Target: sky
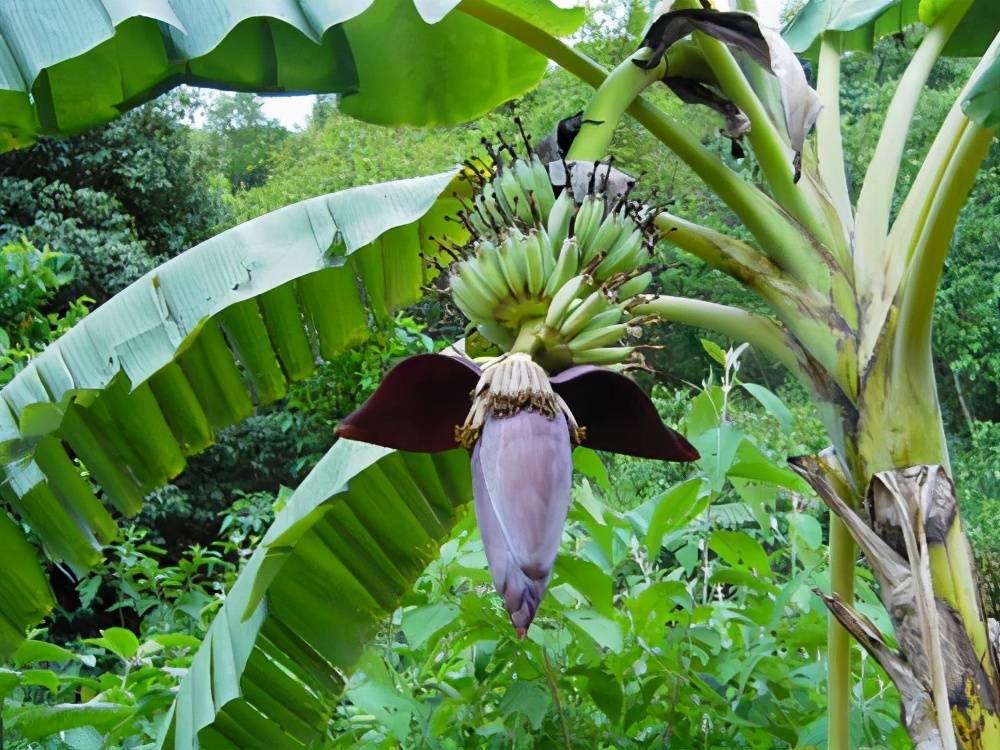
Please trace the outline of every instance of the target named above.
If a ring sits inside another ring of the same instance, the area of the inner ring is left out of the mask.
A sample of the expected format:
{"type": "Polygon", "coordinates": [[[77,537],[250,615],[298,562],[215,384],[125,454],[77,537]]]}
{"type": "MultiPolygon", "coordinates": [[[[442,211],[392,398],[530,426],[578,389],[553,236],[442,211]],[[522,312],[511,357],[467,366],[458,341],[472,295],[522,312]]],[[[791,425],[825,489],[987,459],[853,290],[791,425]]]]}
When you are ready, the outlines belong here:
{"type": "MultiPolygon", "coordinates": [[[[298,129],[304,127],[312,108],[315,96],[307,95],[305,96],[278,96],[264,97],[263,111],[269,116],[276,118],[288,129],[298,129]]],[[[771,26],[777,26],[782,7],[786,4],[788,0],[757,0],[762,19],[771,26]]],[[[570,6],[582,4],[577,0],[555,0],[556,4],[564,6],[570,6]]]]}

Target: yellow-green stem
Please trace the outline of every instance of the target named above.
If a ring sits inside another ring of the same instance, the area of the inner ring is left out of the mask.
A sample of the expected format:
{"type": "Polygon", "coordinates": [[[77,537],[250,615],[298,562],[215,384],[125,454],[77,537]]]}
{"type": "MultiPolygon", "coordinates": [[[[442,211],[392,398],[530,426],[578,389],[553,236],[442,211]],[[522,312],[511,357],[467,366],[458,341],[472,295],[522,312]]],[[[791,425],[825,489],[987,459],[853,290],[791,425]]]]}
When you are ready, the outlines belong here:
{"type": "MultiPolygon", "coordinates": [[[[571,160],[598,161],[606,156],[619,121],[626,110],[645,88],[661,79],[666,67],[665,58],[653,69],[645,70],[634,64],[630,57],[617,66],[598,88],[584,112],[581,128],[566,156],[571,160]]],[[[635,57],[640,58],[648,55],[648,50],[642,50],[635,57]]]]}
{"type": "Polygon", "coordinates": [[[784,331],[778,323],[764,316],[753,314],[738,308],[705,301],[662,295],[633,308],[634,315],[656,315],[665,320],[679,322],[716,331],[737,341],[746,342],[785,365],[791,372],[802,375],[794,351],[791,347],[784,331]]]}
{"type": "Polygon", "coordinates": [[[522,325],[516,338],[510,349],[510,353],[523,353],[532,357],[541,345],[540,332],[544,326],[544,320],[540,318],[527,321],[522,325]]]}
{"type": "Polygon", "coordinates": [[[829,193],[844,226],[847,230],[853,227],[853,218],[846,175],[843,149],[839,100],[840,90],[840,68],[843,36],[842,32],[828,31],[823,34],[820,50],[817,91],[823,106],[816,124],[818,165],[819,175],[829,193]]]}
{"type": "MultiPolygon", "coordinates": [[[[821,220],[821,212],[807,201],[804,193],[794,181],[793,152],[784,141],[727,45],[702,32],[695,32],[694,37],[727,97],[746,114],[752,124],[748,137],[758,162],[777,201],[781,205],[808,229],[811,234],[828,247],[834,245],[829,229],[821,220]]],[[[821,268],[811,257],[803,260],[813,269],[821,268]]]]}
{"type": "MultiPolygon", "coordinates": [[[[827,684],[828,702],[828,750],[850,750],[850,702],[852,679],[852,637],[831,614],[828,626],[828,680],[827,684]]],[[[832,592],[849,605],[853,605],[854,597],[856,545],[846,526],[835,514],[830,512],[830,568],[832,592]]]]}

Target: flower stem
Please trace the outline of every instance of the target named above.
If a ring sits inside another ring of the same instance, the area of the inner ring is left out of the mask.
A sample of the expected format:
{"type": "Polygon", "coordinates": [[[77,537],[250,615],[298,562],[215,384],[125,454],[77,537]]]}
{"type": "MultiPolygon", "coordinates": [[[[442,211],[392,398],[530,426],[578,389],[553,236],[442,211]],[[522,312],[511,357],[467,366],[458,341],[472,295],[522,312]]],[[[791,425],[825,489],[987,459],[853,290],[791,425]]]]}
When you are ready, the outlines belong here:
{"type": "Polygon", "coordinates": [[[516,338],[510,349],[510,353],[523,353],[532,357],[541,345],[540,333],[544,325],[544,320],[540,318],[528,320],[522,325],[516,338]]]}
{"type": "Polygon", "coordinates": [[[541,648],[545,670],[547,680],[560,721],[564,744],[566,750],[572,750],[572,742],[566,717],[562,707],[556,682],[553,669],[546,648],[541,648]]]}
{"type": "MultiPolygon", "coordinates": [[[[663,77],[666,66],[666,57],[662,59],[659,65],[650,70],[645,70],[634,64],[631,56],[613,70],[598,88],[584,112],[581,128],[566,156],[571,160],[599,161],[607,155],[617,125],[626,110],[645,88],[663,77]]],[[[642,49],[635,59],[641,59],[649,52],[642,49]]]]}

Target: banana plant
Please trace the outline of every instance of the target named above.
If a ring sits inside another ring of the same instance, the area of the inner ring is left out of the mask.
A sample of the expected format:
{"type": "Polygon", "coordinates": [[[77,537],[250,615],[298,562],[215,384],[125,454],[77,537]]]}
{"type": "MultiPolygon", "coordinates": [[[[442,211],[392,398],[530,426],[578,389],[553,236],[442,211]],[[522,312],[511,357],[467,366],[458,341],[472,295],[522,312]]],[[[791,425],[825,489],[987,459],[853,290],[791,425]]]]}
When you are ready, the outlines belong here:
{"type": "Polygon", "coordinates": [[[810,0],[787,32],[797,52],[813,53],[819,65],[817,91],[810,88],[787,40],[757,21],[752,0],[738,3],[742,11],[717,11],[708,3],[661,3],[637,51],[608,74],[571,48],[543,37],[523,18],[468,0],[460,8],[525,40],[598,89],[580,118],[566,160],[604,161],[617,123],[627,111],[694,170],[741,219],[755,240],[747,243],[662,210],[653,221],[664,239],[738,279],[771,306],[771,316],[694,300],[658,297],[631,308],[636,313],[706,327],[749,342],[785,365],[810,388],[833,445],[828,453],[793,462],[831,509],[832,592],[820,592],[831,611],[829,748],[849,748],[850,634],[881,664],[900,689],[903,721],[917,748],[981,748],[1000,744],[1000,669],[977,593],[975,564],[961,527],[934,382],[930,333],[933,299],[958,214],[995,135],[1000,20],[986,2],[845,2],[810,0]],[[839,65],[843,52],[920,19],[928,29],[896,92],[860,194],[849,195],[839,117],[839,65]],[[892,216],[892,203],[906,131],[934,61],[945,52],[982,56],[960,99],[955,102],[898,213],[892,216]],[[643,90],[662,81],[687,102],[711,106],[725,117],[724,135],[734,140],[734,154],[748,143],[765,182],[762,187],[742,180],[677,122],[642,98],[643,90]],[[852,608],[855,547],[860,547],[881,583],[881,594],[895,626],[897,647],[852,608]],[[805,138],[815,124],[815,143],[805,138]]]}
{"type": "MultiPolygon", "coordinates": [[[[561,468],[531,469],[552,505],[538,538],[529,538],[501,475],[512,470],[497,457],[515,439],[550,442],[552,455],[574,441],[614,450],[615,415],[583,414],[568,391],[623,376],[602,367],[642,366],[641,350],[627,340],[655,320],[678,320],[748,342],[784,365],[810,388],[831,440],[831,451],[793,463],[831,509],[832,592],[820,592],[831,612],[829,748],[848,748],[850,635],[872,654],[901,689],[903,722],[918,748],[984,748],[1000,743],[1000,668],[975,591],[976,570],[959,520],[931,366],[931,304],[954,226],[997,125],[998,18],[987,0],[810,0],[783,38],[755,18],[753,0],[739,0],[736,13],[687,2],[661,4],[635,53],[609,74],[553,35],[567,27],[546,3],[469,0],[414,3],[424,18],[442,26],[400,26],[424,43],[447,45],[439,30],[469,31],[455,57],[435,56],[458,68],[483,33],[493,46],[506,34],[510,56],[487,61],[518,74],[436,80],[452,109],[433,109],[434,95],[394,101],[372,82],[397,81],[419,46],[386,43],[398,21],[415,18],[409,3],[378,2],[348,19],[320,19],[309,45],[279,44],[300,13],[314,24],[319,3],[288,3],[288,14],[242,15],[220,0],[223,23],[157,17],[186,4],[149,2],[135,18],[106,10],[98,34],[78,17],[53,46],[34,42],[24,24],[37,4],[10,3],[0,10],[2,88],[20,102],[16,123],[3,123],[10,144],[97,123],[180,78],[237,88],[343,90],[345,108],[380,122],[423,122],[469,116],[533,83],[545,55],[598,89],[583,116],[563,126],[540,163],[504,144],[485,163],[469,165],[447,211],[436,214],[426,200],[388,233],[359,217],[356,236],[309,205],[294,232],[274,217],[264,239],[287,251],[277,265],[297,255],[302,234],[314,260],[308,274],[268,286],[267,266],[242,263],[262,241],[253,230],[218,242],[219,253],[189,256],[191,291],[154,271],[124,304],[109,303],[4,390],[9,504],[39,534],[50,554],[78,568],[88,566],[114,527],[67,456],[64,440],[123,511],[133,512],[145,492],[183,468],[183,457],[210,442],[212,428],[237,420],[253,407],[243,376],[261,401],[280,397],[282,379],[309,370],[310,335],[328,352],[364,336],[365,309],[353,274],[334,275],[348,266],[362,274],[365,299],[376,312],[408,299],[395,272],[404,266],[423,279],[418,252],[450,275],[451,293],[474,327],[466,353],[484,355],[471,400],[458,391],[442,448],[472,447],[476,503],[495,578],[517,628],[526,628],[544,588],[564,483],[561,468]],[[848,194],[838,111],[840,55],[920,19],[927,32],[897,90],[860,194],[848,194]],[[630,202],[630,180],[605,161],[616,125],[627,111],[692,168],[744,223],[754,240],[746,243],[670,213],[630,202]],[[895,217],[891,205],[905,132],[933,63],[942,53],[982,56],[895,217]],[[703,301],[645,295],[644,243],[662,238],[741,281],[771,307],[769,316],[703,301]],[[745,181],[641,93],[662,81],[684,101],[718,110],[736,154],[748,145],[764,184],[745,181]],[[282,86],[273,71],[321,75],[302,61],[342,33],[358,78],[341,89],[304,79],[282,86]],[[856,548],[868,557],[896,631],[896,646],[852,608],[856,548]],[[818,61],[818,89],[810,88],[793,50],[818,61]],[[392,256],[364,249],[411,231],[392,256]],[[148,52],[149,66],[126,67],[121,50],[148,52]],[[218,284],[207,308],[199,300],[201,279],[218,284]],[[355,313],[328,304],[346,287],[355,313]],[[80,102],[92,88],[101,106],[89,112],[80,102]],[[518,571],[535,583],[509,588],[518,571]],[[263,24],[271,46],[254,46],[263,24]],[[251,78],[254,61],[273,78],[251,78]],[[339,235],[348,249],[326,254],[339,235]]],[[[162,741],[186,748],[202,741],[243,746],[231,734],[269,722],[304,745],[321,722],[317,714],[289,717],[289,705],[267,705],[265,668],[282,665],[273,679],[297,678],[310,696],[352,663],[352,642],[370,632],[371,618],[346,630],[342,644],[318,648],[317,620],[284,601],[293,625],[260,626],[237,646],[232,633],[277,610],[287,571],[344,565],[356,581],[376,569],[398,588],[413,577],[393,574],[416,546],[425,552],[447,529],[425,506],[461,503],[468,487],[424,470],[389,470],[365,487],[369,499],[414,487],[408,511],[423,527],[371,545],[378,519],[360,520],[352,505],[312,498],[293,534],[275,533],[261,550],[244,607],[236,599],[184,687],[162,741]],[[340,514],[335,537],[316,525],[332,508],[340,514]]],[[[4,578],[4,638],[13,645],[50,606],[38,566],[4,578]]],[[[344,483],[367,465],[345,440],[330,459],[344,483]]],[[[379,407],[375,400],[344,424],[343,434],[387,443],[364,417],[379,407]]],[[[369,614],[386,610],[392,598],[371,605],[364,585],[352,601],[369,614]]],[[[19,549],[28,545],[17,526],[3,516],[0,531],[19,549]]],[[[680,459],[687,448],[663,424],[654,425],[662,443],[673,438],[680,459]]],[[[436,199],[453,173],[428,189],[436,199]]]]}

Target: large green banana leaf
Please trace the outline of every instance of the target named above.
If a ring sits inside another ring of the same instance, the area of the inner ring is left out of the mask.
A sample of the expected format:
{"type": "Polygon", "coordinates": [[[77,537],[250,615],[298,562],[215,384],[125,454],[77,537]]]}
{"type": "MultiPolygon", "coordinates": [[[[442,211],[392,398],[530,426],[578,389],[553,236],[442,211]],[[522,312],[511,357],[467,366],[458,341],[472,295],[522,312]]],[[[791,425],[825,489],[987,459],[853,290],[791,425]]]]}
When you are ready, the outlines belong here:
{"type": "MultiPolygon", "coordinates": [[[[843,48],[870,50],[874,42],[880,38],[895,33],[921,21],[932,22],[955,0],[808,0],[785,30],[783,35],[793,50],[815,59],[819,38],[825,30],[844,32],[843,48]]],[[[997,0],[974,0],[971,7],[951,37],[943,52],[950,56],[977,56],[982,54],[1000,29],[1000,15],[997,11],[997,0]]]]}
{"type": "Polygon", "coordinates": [[[160,739],[160,747],[181,750],[202,748],[246,750],[305,747],[322,738],[348,674],[381,621],[398,606],[400,599],[431,560],[457,520],[459,508],[472,497],[468,455],[463,449],[437,455],[400,453],[343,439],[333,447],[290,498],[229,593],[183,681],[160,739]]]}
{"type": "MultiPolygon", "coordinates": [[[[0,151],[29,144],[40,133],[71,133],[108,121],[126,110],[180,83],[265,93],[326,92],[343,94],[343,111],[362,119],[383,124],[431,124],[468,120],[531,88],[543,74],[547,60],[516,40],[460,12],[453,12],[456,0],[52,0],[3,0],[0,4],[0,151]]],[[[562,10],[546,0],[495,1],[531,17],[539,26],[556,35],[571,34],[583,20],[583,10],[562,10]]]]}
{"type": "MultiPolygon", "coordinates": [[[[117,529],[108,504],[125,516],[138,512],[145,496],[184,470],[185,458],[209,446],[216,431],[246,418],[256,406],[282,398],[288,383],[312,374],[318,357],[328,358],[368,337],[370,322],[419,299],[427,272],[418,253],[437,254],[427,235],[446,236],[457,226],[443,218],[455,210],[456,171],[433,176],[356,188],[294,204],[220,234],[155,269],[101,306],[49,347],[0,391],[0,444],[4,453],[0,491],[11,512],[28,526],[51,558],[80,574],[96,563],[117,529]],[[101,491],[100,499],[74,459],[78,460],[101,491]]],[[[52,592],[21,527],[0,510],[0,543],[5,555],[0,581],[0,659],[7,657],[53,606],[52,592]]]]}

